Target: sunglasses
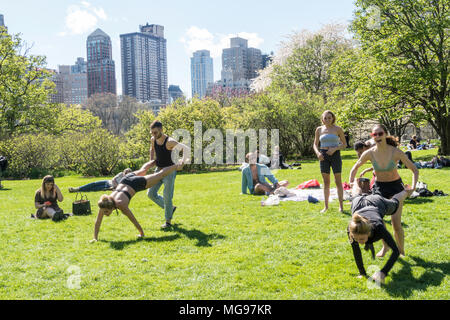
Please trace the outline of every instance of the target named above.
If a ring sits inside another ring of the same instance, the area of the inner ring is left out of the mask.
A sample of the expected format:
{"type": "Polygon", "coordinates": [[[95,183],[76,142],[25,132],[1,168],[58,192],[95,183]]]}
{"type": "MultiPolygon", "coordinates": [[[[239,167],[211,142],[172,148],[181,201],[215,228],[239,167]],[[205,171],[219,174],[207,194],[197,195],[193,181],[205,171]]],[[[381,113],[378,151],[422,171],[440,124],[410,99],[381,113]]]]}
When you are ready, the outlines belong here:
{"type": "Polygon", "coordinates": [[[384,132],[379,132],[377,133],[373,133],[369,134],[373,137],[375,137],[379,136],[380,137],[384,135],[384,132]]]}

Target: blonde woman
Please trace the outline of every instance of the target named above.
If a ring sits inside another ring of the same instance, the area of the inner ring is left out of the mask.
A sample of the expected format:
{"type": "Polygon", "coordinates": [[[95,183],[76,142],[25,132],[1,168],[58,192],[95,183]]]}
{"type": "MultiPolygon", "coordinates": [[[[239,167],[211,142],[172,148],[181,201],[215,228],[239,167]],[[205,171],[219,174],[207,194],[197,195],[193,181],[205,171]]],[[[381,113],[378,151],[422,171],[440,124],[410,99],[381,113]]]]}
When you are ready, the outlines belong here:
{"type": "Polygon", "coordinates": [[[354,256],[359,272],[359,277],[367,276],[364,266],[360,249],[359,244],[364,244],[366,250],[370,249],[372,253],[372,258],[375,258],[373,243],[380,240],[387,244],[392,250],[392,254],[383,268],[372,276],[372,279],[383,283],[385,278],[400,255],[400,252],[390,233],[386,229],[383,219],[384,215],[391,215],[395,213],[405,198],[414,191],[406,185],[406,189],[394,195],[391,199],[387,199],[379,195],[361,195],[354,198],[351,205],[352,217],[347,229],[348,235],[352,248],[354,256]]]}
{"type": "Polygon", "coordinates": [[[332,168],[338,193],[339,205],[339,211],[343,213],[343,189],[341,176],[342,168],[342,161],[340,151],[347,147],[346,141],[343,129],[335,124],[336,118],[333,112],[329,110],[325,110],[322,115],[321,118],[323,125],[316,128],[313,148],[319,161],[321,173],[323,178],[324,190],[324,201],[325,205],[321,213],[325,212],[328,208],[330,189],[330,168],[332,168]]]}
{"type": "Polygon", "coordinates": [[[132,198],[137,192],[145,190],[151,187],[163,179],[163,178],[176,170],[181,170],[183,166],[181,161],[177,164],[166,167],[155,173],[149,175],[145,175],[150,167],[154,166],[154,159],[152,161],[145,163],[141,169],[127,174],[120,182],[115,191],[108,195],[105,194],[101,196],[100,200],[98,201],[99,211],[94,229],[94,238],[89,242],[94,242],[98,240],[98,236],[103,217],[104,216],[110,216],[113,210],[119,209],[125,216],[127,216],[139,232],[138,238],[144,237],[144,231],[129,208],[129,204],[132,198]]]}
{"type": "Polygon", "coordinates": [[[54,177],[50,175],[46,175],[42,181],[41,188],[37,189],[35,193],[35,207],[37,210],[35,216],[36,218],[41,219],[50,218],[54,221],[58,221],[64,218],[63,210],[58,206],[58,201],[61,202],[63,201],[63,196],[59,188],[55,183],[54,177]]]}

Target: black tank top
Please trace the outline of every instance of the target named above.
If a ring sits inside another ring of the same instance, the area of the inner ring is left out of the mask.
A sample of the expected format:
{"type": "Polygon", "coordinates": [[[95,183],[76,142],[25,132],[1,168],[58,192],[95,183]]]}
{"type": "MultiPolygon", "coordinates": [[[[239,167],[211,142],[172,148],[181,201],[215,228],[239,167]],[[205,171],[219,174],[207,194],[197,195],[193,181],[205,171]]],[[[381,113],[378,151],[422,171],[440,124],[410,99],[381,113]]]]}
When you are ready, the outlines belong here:
{"type": "Polygon", "coordinates": [[[161,168],[168,167],[174,164],[171,157],[172,151],[167,149],[166,144],[169,137],[167,137],[162,145],[158,145],[156,139],[154,142],[155,149],[156,155],[156,163],[157,167],[161,168]]]}

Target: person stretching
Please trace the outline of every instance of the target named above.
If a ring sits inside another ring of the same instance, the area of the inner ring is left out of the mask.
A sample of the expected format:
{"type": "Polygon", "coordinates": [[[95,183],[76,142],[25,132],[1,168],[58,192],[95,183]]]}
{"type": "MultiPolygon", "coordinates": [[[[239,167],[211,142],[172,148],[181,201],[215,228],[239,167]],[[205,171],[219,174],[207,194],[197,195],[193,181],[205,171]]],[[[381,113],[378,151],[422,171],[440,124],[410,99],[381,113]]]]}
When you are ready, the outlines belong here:
{"type": "Polygon", "coordinates": [[[129,208],[129,204],[133,196],[138,192],[148,189],[163,179],[163,178],[176,170],[181,170],[183,166],[181,160],[178,164],[166,167],[156,173],[146,175],[149,168],[154,165],[154,161],[146,162],[141,169],[130,173],[125,176],[113,192],[109,195],[103,194],[98,202],[99,212],[95,223],[94,232],[94,238],[89,242],[94,242],[98,240],[98,236],[103,217],[104,215],[109,216],[113,210],[118,209],[129,219],[138,230],[140,238],[144,237],[144,231],[129,208]]]}
{"type": "Polygon", "coordinates": [[[359,244],[364,244],[366,250],[370,249],[372,254],[372,258],[375,258],[373,243],[382,239],[392,250],[392,254],[383,268],[372,276],[372,279],[383,283],[385,278],[400,255],[400,252],[390,233],[386,229],[383,219],[385,215],[399,214],[398,207],[414,190],[407,185],[404,190],[394,195],[391,199],[387,199],[377,194],[365,194],[357,196],[353,199],[351,204],[352,218],[347,228],[348,236],[352,248],[355,261],[359,271],[359,277],[367,276],[364,266],[360,249],[359,244]]]}

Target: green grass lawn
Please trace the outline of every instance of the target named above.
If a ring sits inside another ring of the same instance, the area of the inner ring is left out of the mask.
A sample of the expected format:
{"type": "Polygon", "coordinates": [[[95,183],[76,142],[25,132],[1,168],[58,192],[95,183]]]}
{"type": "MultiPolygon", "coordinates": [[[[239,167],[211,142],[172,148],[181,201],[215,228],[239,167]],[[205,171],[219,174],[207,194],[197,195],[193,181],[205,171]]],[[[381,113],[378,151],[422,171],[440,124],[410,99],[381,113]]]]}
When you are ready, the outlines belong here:
{"type": "MultiPolygon", "coordinates": [[[[29,218],[34,209],[34,193],[42,180],[2,181],[7,190],[0,190],[1,245],[0,250],[0,299],[449,299],[450,250],[448,244],[450,229],[448,218],[450,197],[420,198],[406,201],[403,212],[406,258],[398,260],[381,289],[369,287],[365,279],[356,279],[358,272],[346,234],[346,227],[350,217],[348,203],[346,213],[339,213],[337,201],[332,202],[329,212],[320,215],[323,203],[283,202],[277,207],[260,207],[261,196],[240,195],[241,185],[240,171],[193,174],[179,174],[176,180],[174,203],[178,208],[174,217],[175,229],[163,232],[159,227],[164,221],[164,213],[142,191],[132,199],[130,207],[146,233],[146,239],[137,241],[138,232],[125,216],[114,214],[104,219],[97,244],[91,244],[96,213],[96,202],[102,192],[88,194],[94,214],[87,216],[75,216],[58,223],[47,220],[33,220],[29,218]],[[78,274],[80,288],[69,288],[68,283],[76,284],[78,274]]],[[[279,170],[275,175],[280,179],[288,179],[293,186],[320,175],[318,161],[303,161],[302,170],[279,170]]],[[[427,183],[430,190],[439,189],[450,194],[450,169],[420,169],[420,180],[427,183]]],[[[68,186],[77,186],[100,179],[77,177],[56,178],[65,198],[61,205],[65,212],[70,212],[75,195],[67,192],[68,186]]],[[[348,174],[356,158],[354,151],[344,151],[343,181],[348,181],[348,174]]],[[[369,253],[363,250],[363,257],[366,268],[382,267],[388,258],[372,260],[369,253]]],[[[429,159],[435,151],[421,151],[412,153],[414,158],[429,159]]],[[[403,168],[400,172],[405,183],[411,183],[412,173],[403,168]]],[[[375,250],[381,249],[381,241],[375,244],[375,250]]],[[[386,218],[387,226],[391,232],[390,218],[386,218]]]]}

